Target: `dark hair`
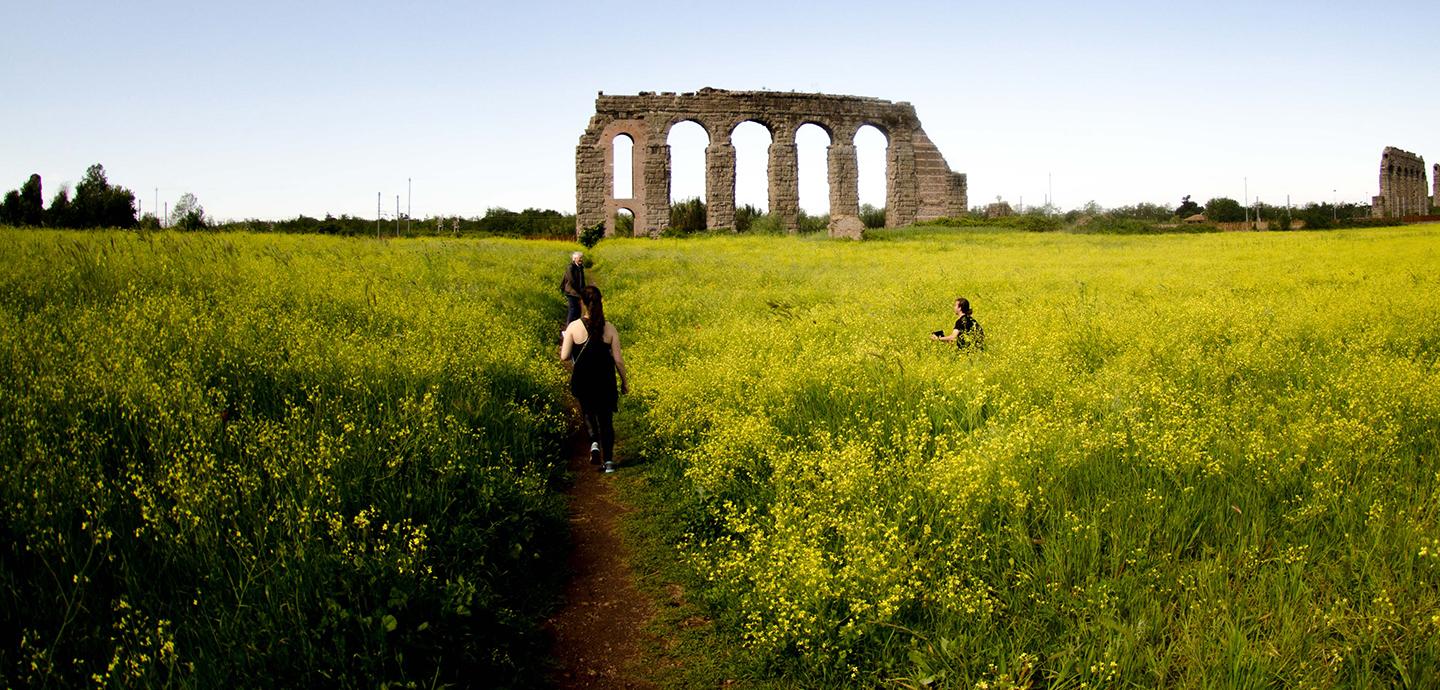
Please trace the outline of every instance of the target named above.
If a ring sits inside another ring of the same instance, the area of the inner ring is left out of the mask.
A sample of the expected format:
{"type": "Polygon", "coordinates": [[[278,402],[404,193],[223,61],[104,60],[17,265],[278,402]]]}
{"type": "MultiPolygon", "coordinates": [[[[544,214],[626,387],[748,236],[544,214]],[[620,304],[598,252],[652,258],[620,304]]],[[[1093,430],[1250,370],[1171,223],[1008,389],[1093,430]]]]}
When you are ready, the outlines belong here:
{"type": "Polygon", "coordinates": [[[582,319],[588,333],[592,338],[598,334],[603,338],[605,322],[602,295],[599,289],[591,284],[581,289],[580,298],[585,308],[585,315],[582,319]]]}
{"type": "Polygon", "coordinates": [[[963,297],[957,297],[955,301],[960,308],[963,314],[968,315],[972,314],[972,308],[967,298],[963,297]]]}

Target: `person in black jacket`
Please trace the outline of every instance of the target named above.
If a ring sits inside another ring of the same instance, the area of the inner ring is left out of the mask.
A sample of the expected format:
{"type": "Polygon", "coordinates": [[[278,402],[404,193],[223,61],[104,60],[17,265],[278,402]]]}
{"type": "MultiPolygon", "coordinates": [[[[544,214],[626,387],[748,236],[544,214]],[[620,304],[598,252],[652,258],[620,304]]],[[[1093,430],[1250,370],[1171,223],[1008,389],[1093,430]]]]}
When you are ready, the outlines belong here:
{"type": "Polygon", "coordinates": [[[932,340],[944,342],[955,342],[958,349],[963,350],[973,347],[977,349],[984,349],[984,330],[973,317],[971,305],[966,297],[957,297],[954,304],[954,310],[957,317],[950,335],[946,336],[942,331],[936,331],[932,333],[932,340]]]}
{"type": "Polygon", "coordinates": [[[560,289],[567,299],[568,309],[565,324],[570,324],[581,316],[581,292],[587,284],[583,264],[583,252],[577,251],[571,253],[571,262],[566,268],[565,273],[560,284],[560,289]]]}

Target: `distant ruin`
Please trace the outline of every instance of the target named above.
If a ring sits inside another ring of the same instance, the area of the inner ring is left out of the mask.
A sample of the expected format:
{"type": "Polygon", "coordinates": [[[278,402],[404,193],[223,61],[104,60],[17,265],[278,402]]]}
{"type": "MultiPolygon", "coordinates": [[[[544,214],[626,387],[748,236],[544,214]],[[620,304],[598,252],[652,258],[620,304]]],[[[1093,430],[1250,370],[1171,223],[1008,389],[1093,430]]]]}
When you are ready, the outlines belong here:
{"type": "Polygon", "coordinates": [[[1372,215],[1376,217],[1394,218],[1428,214],[1430,207],[1430,197],[1427,193],[1426,169],[1423,158],[1413,153],[1393,147],[1386,147],[1382,153],[1379,176],[1379,195],[1372,198],[1372,215]]]}
{"type": "Polygon", "coordinates": [[[803,124],[816,124],[829,135],[828,160],[830,234],[859,237],[858,172],[854,136],[863,125],[873,126],[886,136],[886,226],[895,227],[966,212],[967,182],[965,174],[952,172],[942,155],[923,130],[912,105],[873,98],[811,93],[703,89],[693,93],[642,93],[632,96],[597,95],[595,112],[576,149],[576,233],[603,222],[607,237],[615,232],[615,214],[623,208],[633,214],[635,235],[657,236],[670,222],[671,155],[667,140],[672,125],[687,121],[698,123],[710,138],[705,152],[707,227],[735,228],[735,150],[730,137],[737,126],[750,120],[768,128],[771,138],[767,163],[769,210],[789,232],[798,229],[799,205],[796,133],[803,124]],[[615,198],[613,141],[621,135],[632,139],[631,198],[615,198]]]}

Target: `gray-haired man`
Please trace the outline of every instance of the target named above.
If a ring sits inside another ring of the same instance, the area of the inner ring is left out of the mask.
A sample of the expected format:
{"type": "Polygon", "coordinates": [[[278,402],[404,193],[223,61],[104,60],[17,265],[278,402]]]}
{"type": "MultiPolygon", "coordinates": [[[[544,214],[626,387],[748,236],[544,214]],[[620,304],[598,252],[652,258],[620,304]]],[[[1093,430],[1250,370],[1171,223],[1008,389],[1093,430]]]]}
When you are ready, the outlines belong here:
{"type": "Polygon", "coordinates": [[[583,263],[583,252],[577,251],[571,253],[571,262],[566,268],[564,276],[560,284],[560,288],[567,300],[568,308],[566,323],[573,322],[581,316],[580,292],[586,285],[583,263]]]}

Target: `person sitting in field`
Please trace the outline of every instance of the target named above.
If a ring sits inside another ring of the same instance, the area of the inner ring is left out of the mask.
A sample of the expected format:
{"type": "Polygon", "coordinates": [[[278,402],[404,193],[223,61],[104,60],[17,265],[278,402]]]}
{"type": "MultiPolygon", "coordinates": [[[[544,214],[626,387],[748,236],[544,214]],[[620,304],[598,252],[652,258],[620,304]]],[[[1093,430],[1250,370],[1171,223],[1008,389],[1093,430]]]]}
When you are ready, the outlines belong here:
{"type": "Polygon", "coordinates": [[[985,337],[983,329],[973,317],[971,305],[966,297],[956,297],[954,304],[954,310],[957,317],[950,335],[944,335],[943,331],[936,331],[932,333],[932,340],[944,342],[954,342],[959,350],[965,350],[973,347],[978,350],[983,350],[985,337]]]}
{"type": "Polygon", "coordinates": [[[616,376],[618,372],[620,382],[619,393],[628,393],[628,375],[623,359],[620,337],[614,325],[605,319],[601,291],[593,286],[586,286],[579,291],[584,315],[568,324],[563,334],[559,355],[561,360],[574,359],[570,389],[580,406],[591,442],[590,455],[592,464],[601,464],[604,472],[613,472],[615,468],[613,415],[618,407],[616,376]]]}

